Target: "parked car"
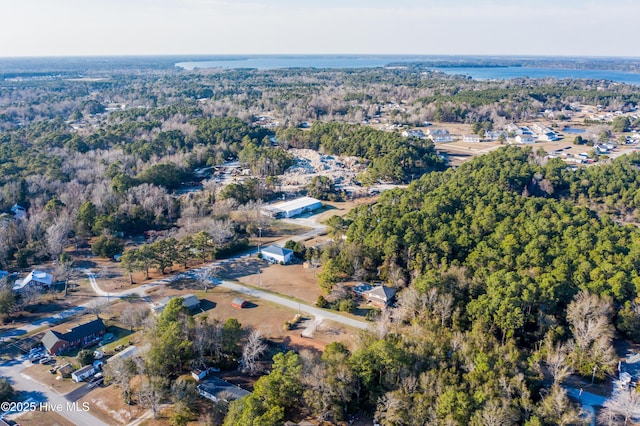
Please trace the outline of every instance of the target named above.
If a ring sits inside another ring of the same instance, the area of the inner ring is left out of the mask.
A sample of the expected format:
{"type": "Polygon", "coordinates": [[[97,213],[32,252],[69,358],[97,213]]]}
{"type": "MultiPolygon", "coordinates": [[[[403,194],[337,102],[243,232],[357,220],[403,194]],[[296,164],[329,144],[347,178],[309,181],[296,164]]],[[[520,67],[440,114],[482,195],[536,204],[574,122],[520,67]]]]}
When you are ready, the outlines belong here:
{"type": "Polygon", "coordinates": [[[32,363],[36,363],[41,359],[45,357],[45,355],[41,352],[36,352],[34,353],[29,355],[29,359],[32,363]]]}
{"type": "Polygon", "coordinates": [[[102,337],[101,344],[102,345],[103,345],[112,341],[115,339],[115,335],[112,333],[107,333],[102,337]]]}

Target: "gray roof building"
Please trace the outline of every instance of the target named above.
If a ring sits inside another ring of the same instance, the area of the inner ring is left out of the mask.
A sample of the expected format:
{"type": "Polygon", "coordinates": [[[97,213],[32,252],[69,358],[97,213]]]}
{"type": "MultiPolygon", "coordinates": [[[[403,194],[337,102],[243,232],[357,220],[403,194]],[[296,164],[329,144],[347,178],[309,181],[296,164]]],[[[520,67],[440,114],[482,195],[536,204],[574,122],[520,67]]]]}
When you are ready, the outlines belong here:
{"type": "Polygon", "coordinates": [[[251,392],[245,390],[224,380],[214,377],[210,377],[201,382],[197,387],[199,394],[203,397],[213,401],[223,400],[228,402],[251,394],[251,392]]]}

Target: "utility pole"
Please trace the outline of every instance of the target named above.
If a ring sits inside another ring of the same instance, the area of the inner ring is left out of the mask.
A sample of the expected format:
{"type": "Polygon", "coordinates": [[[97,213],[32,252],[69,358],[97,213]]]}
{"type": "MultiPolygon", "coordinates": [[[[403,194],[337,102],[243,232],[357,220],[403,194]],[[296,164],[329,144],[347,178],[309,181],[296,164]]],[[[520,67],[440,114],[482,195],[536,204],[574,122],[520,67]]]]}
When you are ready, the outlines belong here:
{"type": "MultiPolygon", "coordinates": [[[[259,234],[258,249],[258,253],[261,254],[261,249],[260,251],[261,245],[261,234],[262,228],[258,226],[259,234]]],[[[259,284],[260,288],[262,285],[261,273],[260,266],[260,258],[259,256],[258,266],[259,284]]]]}

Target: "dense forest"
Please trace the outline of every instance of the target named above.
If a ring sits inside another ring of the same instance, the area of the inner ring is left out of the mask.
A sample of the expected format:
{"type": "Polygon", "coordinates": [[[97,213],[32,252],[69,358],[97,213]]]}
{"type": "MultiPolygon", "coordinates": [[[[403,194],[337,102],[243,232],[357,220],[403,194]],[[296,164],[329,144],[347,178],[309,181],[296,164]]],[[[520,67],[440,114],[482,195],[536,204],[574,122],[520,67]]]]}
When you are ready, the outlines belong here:
{"type": "MultiPolygon", "coordinates": [[[[323,274],[330,269],[338,282],[356,275],[356,264],[362,268],[361,277],[372,279],[380,275],[392,285],[402,289],[397,306],[380,319],[377,330],[361,335],[353,353],[338,345],[331,345],[321,357],[288,355],[289,368],[304,371],[301,380],[286,374],[279,358],[271,374],[261,378],[252,397],[232,403],[226,424],[274,424],[299,410],[299,401],[319,419],[340,419],[359,410],[374,412],[377,423],[388,425],[413,424],[520,424],[533,425],[588,424],[561,385],[573,373],[602,380],[614,374],[618,362],[611,341],[616,334],[637,341],[640,322],[638,316],[640,233],[635,226],[625,226],[572,201],[575,196],[585,196],[595,205],[605,202],[614,192],[603,187],[589,194],[568,190],[574,183],[623,170],[639,158],[622,159],[605,168],[592,167],[578,174],[553,162],[542,165],[530,150],[505,148],[448,171],[425,175],[406,190],[386,191],[376,204],[359,207],[345,219],[333,219],[334,232],[346,232],[347,240],[335,258],[327,259],[323,274]],[[287,397],[279,397],[276,389],[288,388],[287,397]],[[546,179],[552,181],[557,191],[542,183],[546,179]]],[[[629,188],[639,173],[637,169],[622,180],[611,178],[611,184],[629,188]]]]}

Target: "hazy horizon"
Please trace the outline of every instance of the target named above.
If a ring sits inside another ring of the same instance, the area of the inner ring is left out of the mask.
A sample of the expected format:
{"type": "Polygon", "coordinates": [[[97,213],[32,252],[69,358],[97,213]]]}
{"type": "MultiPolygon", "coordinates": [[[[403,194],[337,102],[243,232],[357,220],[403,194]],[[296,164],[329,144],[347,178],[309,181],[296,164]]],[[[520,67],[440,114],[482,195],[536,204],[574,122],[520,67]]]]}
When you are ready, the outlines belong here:
{"type": "Polygon", "coordinates": [[[290,0],[257,1],[247,0],[96,0],[89,2],[78,0],[24,0],[0,4],[0,12],[7,18],[0,29],[0,36],[5,42],[0,45],[0,57],[168,56],[259,55],[306,54],[399,55],[617,57],[638,57],[639,53],[632,41],[636,38],[637,18],[640,14],[640,3],[629,0],[594,1],[566,0],[562,2],[547,0],[524,0],[517,2],[502,0],[423,0],[400,0],[390,4],[381,0],[302,2],[290,0]]]}

